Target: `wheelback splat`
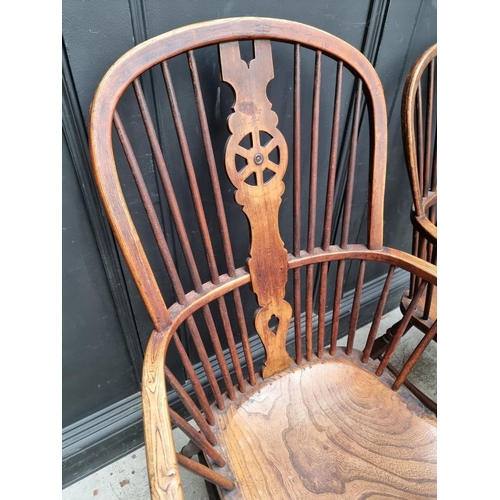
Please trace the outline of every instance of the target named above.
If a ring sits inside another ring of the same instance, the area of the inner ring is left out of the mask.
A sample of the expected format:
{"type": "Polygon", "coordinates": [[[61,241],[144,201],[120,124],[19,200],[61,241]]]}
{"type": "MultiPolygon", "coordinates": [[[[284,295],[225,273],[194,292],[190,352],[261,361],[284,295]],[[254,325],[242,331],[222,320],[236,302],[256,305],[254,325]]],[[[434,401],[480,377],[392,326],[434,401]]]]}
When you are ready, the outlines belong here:
{"type": "Polygon", "coordinates": [[[234,111],[227,122],[232,133],[226,145],[225,158],[226,170],[231,181],[236,188],[235,198],[248,218],[251,230],[251,245],[248,266],[253,290],[261,307],[256,311],[254,319],[256,329],[264,345],[267,357],[261,376],[267,377],[287,368],[292,361],[286,350],[286,336],[292,314],[292,307],[284,300],[288,269],[287,253],[279,233],[278,213],[285,186],[282,180],[287,168],[288,158],[287,146],[284,137],[277,127],[278,118],[266,96],[266,86],[274,77],[271,44],[269,40],[254,40],[255,57],[248,66],[241,58],[238,41],[220,44],[220,54],[222,79],[233,87],[236,95],[234,111]],[[242,169],[238,170],[236,160],[237,155],[247,163],[242,169]],[[275,332],[270,329],[269,323],[274,317],[278,320],[275,332]],[[245,148],[241,142],[250,135],[251,148],[245,148]],[[277,150],[277,163],[271,160],[269,155],[277,150]],[[263,137],[271,137],[267,142],[263,137]]]}

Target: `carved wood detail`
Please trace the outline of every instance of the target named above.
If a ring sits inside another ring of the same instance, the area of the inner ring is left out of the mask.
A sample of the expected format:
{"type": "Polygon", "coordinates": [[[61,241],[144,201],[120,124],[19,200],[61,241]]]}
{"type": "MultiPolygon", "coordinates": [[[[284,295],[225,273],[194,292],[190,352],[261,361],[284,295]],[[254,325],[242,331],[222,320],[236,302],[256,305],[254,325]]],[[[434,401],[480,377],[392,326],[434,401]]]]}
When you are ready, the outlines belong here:
{"type": "Polygon", "coordinates": [[[234,113],[228,118],[228,126],[232,133],[226,145],[225,156],[226,171],[231,181],[236,188],[235,199],[240,204],[250,223],[251,237],[250,258],[247,262],[253,290],[261,307],[255,313],[255,327],[264,345],[266,358],[262,376],[267,377],[289,366],[292,361],[285,348],[286,336],[292,314],[292,307],[284,300],[288,269],[287,253],[279,233],[278,213],[285,186],[282,180],[287,168],[288,152],[284,137],[277,127],[279,117],[271,110],[272,106],[266,95],[266,86],[274,77],[270,40],[254,40],[254,58],[248,65],[241,57],[238,41],[220,44],[220,53],[222,80],[230,84],[235,92],[234,113]],[[278,322],[273,330],[268,324],[274,319],[278,322]]]}

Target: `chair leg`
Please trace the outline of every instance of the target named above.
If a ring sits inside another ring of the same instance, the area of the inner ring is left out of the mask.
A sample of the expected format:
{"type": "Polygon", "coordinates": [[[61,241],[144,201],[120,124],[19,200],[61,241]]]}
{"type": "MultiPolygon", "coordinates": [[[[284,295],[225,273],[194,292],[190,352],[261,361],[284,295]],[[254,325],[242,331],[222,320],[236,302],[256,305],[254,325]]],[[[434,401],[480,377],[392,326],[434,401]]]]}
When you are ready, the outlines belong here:
{"type": "Polygon", "coordinates": [[[199,454],[201,450],[200,449],[192,440],[188,440],[190,441],[182,448],[180,453],[188,458],[190,458],[196,454],[199,454]]]}
{"type": "MultiPolygon", "coordinates": [[[[182,449],[180,453],[188,458],[192,458],[196,454],[200,463],[208,467],[208,465],[203,452],[191,439],[182,449]]],[[[212,483],[205,480],[205,486],[207,491],[208,499],[211,500],[221,500],[218,492],[216,486],[212,483]]]]}
{"type": "MultiPolygon", "coordinates": [[[[384,354],[393,338],[393,332],[397,330],[402,321],[402,319],[396,323],[389,328],[384,335],[376,339],[373,346],[371,351],[370,358],[377,359],[384,354]]],[[[403,335],[407,333],[412,326],[410,321],[403,334],[403,335]]]]}
{"type": "MultiPolygon", "coordinates": [[[[218,492],[217,488],[214,484],[210,482],[205,480],[205,484],[207,492],[208,498],[210,500],[221,500],[221,498],[218,492]]],[[[200,463],[206,466],[208,466],[208,464],[202,451],[201,450],[198,454],[198,458],[200,463]]]]}

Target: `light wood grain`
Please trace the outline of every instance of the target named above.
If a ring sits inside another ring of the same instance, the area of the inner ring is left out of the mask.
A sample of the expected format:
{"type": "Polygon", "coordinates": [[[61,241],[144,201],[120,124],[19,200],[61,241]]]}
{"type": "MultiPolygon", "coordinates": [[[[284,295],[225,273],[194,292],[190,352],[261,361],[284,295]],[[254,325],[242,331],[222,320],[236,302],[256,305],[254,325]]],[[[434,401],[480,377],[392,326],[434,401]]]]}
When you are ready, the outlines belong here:
{"type": "Polygon", "coordinates": [[[164,357],[164,354],[161,335],[153,333],[145,355],[145,360],[143,372],[142,400],[144,423],[144,432],[145,440],[148,444],[147,453],[147,462],[151,496],[152,500],[183,500],[184,496],[181,485],[181,481],[168,409],[168,404],[163,364],[154,363],[156,356],[164,357]]]}
{"type": "Polygon", "coordinates": [[[217,424],[214,429],[220,441],[219,449],[230,465],[220,470],[236,482],[235,492],[222,492],[227,499],[356,499],[379,498],[419,499],[436,497],[436,424],[434,419],[422,410],[422,406],[411,396],[393,392],[385,383],[340,353],[337,358],[320,361],[308,366],[294,367],[271,378],[258,388],[246,394],[224,412],[215,411],[217,424]]]}

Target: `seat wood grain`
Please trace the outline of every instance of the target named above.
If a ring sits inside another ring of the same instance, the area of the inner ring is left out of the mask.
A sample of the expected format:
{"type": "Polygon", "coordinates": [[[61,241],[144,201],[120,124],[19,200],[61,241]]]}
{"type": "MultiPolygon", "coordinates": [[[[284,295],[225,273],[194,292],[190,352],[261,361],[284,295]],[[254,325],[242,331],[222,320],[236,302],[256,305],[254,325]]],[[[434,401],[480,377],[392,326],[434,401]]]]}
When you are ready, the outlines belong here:
{"type": "Polygon", "coordinates": [[[396,498],[413,499],[436,498],[436,419],[407,391],[394,392],[390,388],[391,378],[388,374],[378,379],[360,363],[340,354],[333,358],[327,356],[306,366],[294,366],[270,378],[243,394],[222,412],[214,408],[216,423],[213,430],[219,441],[218,450],[226,459],[228,466],[216,470],[232,479],[237,486],[233,491],[220,491],[223,497],[229,499],[336,499],[396,498]]]}

